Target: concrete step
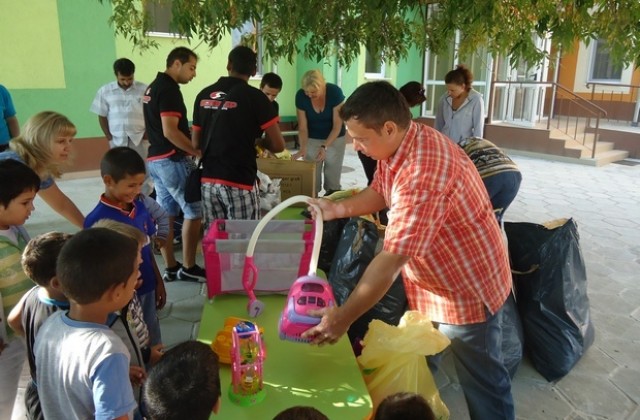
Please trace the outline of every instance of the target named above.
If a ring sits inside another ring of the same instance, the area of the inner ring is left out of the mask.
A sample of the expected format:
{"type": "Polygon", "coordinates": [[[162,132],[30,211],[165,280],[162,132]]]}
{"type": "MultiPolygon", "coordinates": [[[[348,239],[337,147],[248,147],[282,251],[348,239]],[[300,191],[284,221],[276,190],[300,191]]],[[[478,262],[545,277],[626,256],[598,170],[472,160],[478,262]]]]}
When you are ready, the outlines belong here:
{"type": "MultiPolygon", "coordinates": [[[[627,158],[631,154],[627,150],[615,150],[618,141],[599,141],[596,146],[596,158],[591,157],[592,152],[590,147],[584,147],[583,142],[588,146],[593,145],[593,133],[584,134],[579,132],[577,140],[557,129],[546,129],[546,123],[537,128],[526,128],[516,127],[512,124],[501,122],[487,125],[487,131],[491,131],[492,135],[496,138],[494,142],[503,148],[522,151],[533,156],[555,156],[558,160],[567,161],[593,166],[599,166],[627,158]],[[521,137],[517,132],[522,132],[521,137]]],[[[601,132],[601,139],[604,134],[601,132]]]]}
{"type": "Polygon", "coordinates": [[[618,161],[623,160],[629,157],[629,152],[622,150],[610,150],[604,152],[596,153],[595,159],[595,166],[602,166],[614,162],[618,161]]]}
{"type": "MultiPolygon", "coordinates": [[[[568,140],[561,138],[550,137],[550,144],[548,152],[555,155],[581,159],[591,159],[592,152],[590,148],[586,147],[579,142],[572,139],[568,140]]],[[[628,155],[628,152],[620,150],[614,150],[614,143],[602,141],[596,145],[595,164],[599,166],[619,160],[625,159],[628,155]]]]}

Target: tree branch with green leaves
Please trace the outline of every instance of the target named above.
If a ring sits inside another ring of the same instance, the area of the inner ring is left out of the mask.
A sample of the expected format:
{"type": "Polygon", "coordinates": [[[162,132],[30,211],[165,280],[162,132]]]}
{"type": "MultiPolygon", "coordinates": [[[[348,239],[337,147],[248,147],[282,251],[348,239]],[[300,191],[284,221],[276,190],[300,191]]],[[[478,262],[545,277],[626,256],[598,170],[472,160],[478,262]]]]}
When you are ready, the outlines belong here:
{"type": "Polygon", "coordinates": [[[291,63],[298,54],[319,62],[335,57],[340,65],[348,66],[360,56],[362,46],[387,61],[397,61],[407,56],[411,48],[428,49],[437,54],[447,51],[457,30],[461,32],[459,54],[467,55],[484,46],[491,53],[511,56],[512,65],[523,62],[533,65],[541,61],[547,53],[537,47],[533,36],[548,37],[565,51],[570,50],[577,40],[588,42],[601,37],[606,41],[613,59],[623,64],[640,63],[640,1],[631,0],[306,0],[98,0],[112,4],[113,13],[109,21],[116,31],[140,49],[156,48],[158,43],[146,35],[153,25],[145,6],[152,3],[171,5],[173,31],[190,39],[198,39],[214,49],[225,36],[249,21],[260,22],[258,36],[262,36],[263,54],[275,60],[286,59],[291,63]]]}

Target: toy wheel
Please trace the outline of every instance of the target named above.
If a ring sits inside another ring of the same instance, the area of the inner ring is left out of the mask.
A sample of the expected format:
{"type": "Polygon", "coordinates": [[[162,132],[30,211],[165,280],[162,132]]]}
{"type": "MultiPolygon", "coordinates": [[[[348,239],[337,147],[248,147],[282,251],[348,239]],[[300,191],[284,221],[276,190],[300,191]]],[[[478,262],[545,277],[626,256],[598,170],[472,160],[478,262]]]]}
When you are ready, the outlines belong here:
{"type": "Polygon", "coordinates": [[[250,316],[254,318],[259,316],[264,310],[265,305],[262,301],[258,300],[254,300],[249,303],[248,307],[248,311],[249,315],[250,316]]]}

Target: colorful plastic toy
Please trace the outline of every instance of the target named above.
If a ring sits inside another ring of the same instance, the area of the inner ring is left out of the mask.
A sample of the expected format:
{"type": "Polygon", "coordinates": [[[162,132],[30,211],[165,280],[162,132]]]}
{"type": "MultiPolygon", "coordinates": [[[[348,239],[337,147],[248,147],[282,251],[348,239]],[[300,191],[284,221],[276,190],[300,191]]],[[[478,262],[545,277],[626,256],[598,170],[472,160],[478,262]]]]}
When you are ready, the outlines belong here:
{"type": "Polygon", "coordinates": [[[254,323],[247,321],[241,321],[232,329],[232,349],[231,353],[232,367],[232,382],[229,388],[228,395],[230,400],[235,403],[242,406],[250,406],[258,403],[265,399],[266,394],[263,385],[263,370],[264,350],[260,332],[258,328],[254,323]]]}
{"type": "MultiPolygon", "coordinates": [[[[288,198],[277,205],[263,217],[255,228],[248,244],[242,278],[243,286],[249,298],[247,309],[250,316],[255,317],[259,316],[264,310],[264,303],[258,300],[254,291],[258,280],[258,269],[254,262],[253,256],[258,237],[268,222],[281,211],[293,204],[298,203],[303,203],[307,204],[310,197],[301,195],[288,198]]],[[[322,214],[318,206],[310,205],[316,209],[316,215],[314,229],[314,237],[313,248],[309,263],[309,276],[315,276],[322,238],[323,226],[322,214]]]]}
{"type": "Polygon", "coordinates": [[[281,339],[297,342],[308,342],[311,340],[301,338],[302,333],[303,333],[320,322],[321,318],[309,315],[309,311],[329,307],[334,305],[334,296],[331,287],[328,282],[314,275],[309,275],[296,280],[292,286],[288,295],[286,305],[282,313],[279,323],[279,335],[281,339]]]}
{"type": "MultiPolygon", "coordinates": [[[[212,350],[218,355],[220,363],[231,364],[232,334],[233,329],[239,322],[249,322],[247,320],[235,317],[226,317],[223,328],[217,333],[215,339],[212,341],[211,346],[212,350]]],[[[264,335],[264,331],[262,327],[259,327],[259,331],[262,338],[264,335]]],[[[264,358],[266,358],[266,350],[264,353],[264,358]]]]}
{"type": "Polygon", "coordinates": [[[322,279],[316,276],[316,272],[322,238],[323,226],[322,213],[319,207],[308,203],[310,197],[304,196],[293,196],[279,204],[263,217],[254,230],[248,244],[243,275],[243,286],[249,297],[247,308],[250,316],[257,317],[264,309],[264,304],[257,299],[254,291],[258,278],[258,270],[253,261],[253,254],[258,237],[266,224],[279,212],[292,204],[303,202],[315,208],[315,218],[313,247],[309,261],[309,275],[298,278],[293,284],[288,293],[287,302],[279,321],[279,338],[297,342],[307,342],[311,341],[301,337],[302,333],[320,322],[321,318],[309,315],[309,311],[334,305],[335,300],[330,285],[322,279]]]}

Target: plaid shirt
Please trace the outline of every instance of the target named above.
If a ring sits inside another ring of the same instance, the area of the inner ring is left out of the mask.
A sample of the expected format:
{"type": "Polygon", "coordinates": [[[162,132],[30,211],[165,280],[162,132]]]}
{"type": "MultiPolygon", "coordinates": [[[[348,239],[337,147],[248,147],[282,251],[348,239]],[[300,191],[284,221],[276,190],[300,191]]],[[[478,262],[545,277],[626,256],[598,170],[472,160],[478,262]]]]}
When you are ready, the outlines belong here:
{"type": "Polygon", "coordinates": [[[430,127],[412,122],[400,146],[394,155],[384,161],[380,161],[371,187],[384,197],[389,208],[387,226],[383,249],[388,252],[411,257],[403,270],[406,291],[410,307],[426,314],[434,321],[452,324],[480,323],[486,319],[485,309],[493,313],[502,306],[511,289],[511,277],[507,252],[486,191],[477,170],[461,148],[430,127]]]}

